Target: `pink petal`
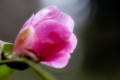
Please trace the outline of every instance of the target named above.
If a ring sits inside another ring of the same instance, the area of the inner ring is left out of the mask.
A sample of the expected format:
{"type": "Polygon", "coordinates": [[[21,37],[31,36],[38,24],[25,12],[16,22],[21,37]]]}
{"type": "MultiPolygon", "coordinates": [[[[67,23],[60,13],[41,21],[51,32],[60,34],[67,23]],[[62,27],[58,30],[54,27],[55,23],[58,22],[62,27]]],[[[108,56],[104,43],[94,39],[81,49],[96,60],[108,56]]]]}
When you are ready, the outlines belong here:
{"type": "Polygon", "coordinates": [[[70,31],[73,32],[74,24],[74,22],[72,18],[68,15],[62,12],[60,12],[56,14],[52,19],[53,19],[64,25],[69,28],[70,31]]]}
{"type": "MultiPolygon", "coordinates": [[[[72,33],[71,37],[70,38],[66,43],[68,42],[69,43],[65,46],[63,47],[66,49],[61,49],[60,53],[68,54],[69,53],[73,53],[74,50],[77,44],[77,40],[76,36],[72,33]]],[[[64,42],[64,44],[65,44],[65,43],[64,42]]]]}
{"type": "Polygon", "coordinates": [[[49,61],[45,62],[47,61],[40,62],[43,64],[56,68],[62,68],[66,66],[70,58],[70,55],[69,54],[65,55],[67,54],[61,54],[60,56],[56,58],[56,60],[49,61]]]}
{"type": "Polygon", "coordinates": [[[56,6],[52,6],[45,8],[41,10],[36,14],[34,18],[34,23],[33,21],[35,27],[37,25],[42,21],[48,19],[50,19],[52,17],[59,11],[56,6]]]}
{"type": "Polygon", "coordinates": [[[70,32],[68,28],[67,28],[63,25],[58,23],[57,21],[52,20],[48,19],[50,20],[46,20],[42,22],[38,25],[35,27],[36,34],[37,34],[41,43],[47,43],[45,42],[54,43],[61,41],[65,41],[69,40],[70,37],[72,33],[70,32]]]}
{"type": "Polygon", "coordinates": [[[75,35],[73,33],[70,38],[70,40],[72,47],[70,52],[73,53],[73,52],[76,47],[77,43],[77,39],[75,35]]]}
{"type": "Polygon", "coordinates": [[[34,13],[25,23],[22,28],[22,29],[28,26],[28,25],[32,25],[32,23],[34,19],[34,13]]]}
{"type": "Polygon", "coordinates": [[[26,27],[22,30],[21,30],[16,39],[15,44],[13,48],[13,51],[11,52],[19,51],[23,49],[32,47],[33,45],[34,40],[33,39],[35,32],[33,28],[34,27],[28,26],[26,27]]]}
{"type": "Polygon", "coordinates": [[[68,54],[70,54],[65,52],[66,51],[68,50],[67,46],[68,47],[70,43],[68,42],[60,42],[52,44],[53,43],[44,43],[38,42],[40,43],[36,43],[36,45],[34,45],[32,49],[33,49],[36,54],[37,58],[38,56],[39,61],[50,61],[54,59],[54,58],[59,56],[61,54],[66,54],[64,55],[68,54]],[[63,51],[64,51],[64,52],[63,52],[63,51]]]}
{"type": "Polygon", "coordinates": [[[39,54],[36,54],[38,58],[42,60],[47,60],[52,58],[50,57],[57,56],[58,56],[59,53],[68,54],[70,53],[71,49],[71,45],[70,38],[72,33],[65,27],[63,26],[65,25],[60,24],[57,22],[53,20],[46,20],[42,22],[42,23],[35,27],[37,37],[36,35],[36,38],[34,38],[35,40],[35,42],[32,48],[34,51],[35,52],[39,54]],[[70,45],[70,49],[69,47],[70,45]]]}
{"type": "Polygon", "coordinates": [[[74,22],[70,16],[62,12],[59,12],[58,8],[56,7],[58,6],[52,6],[45,8],[41,10],[35,15],[34,20],[34,26],[38,25],[38,24],[44,20],[52,19],[58,22],[63,25],[65,25],[65,27],[68,27],[71,32],[73,32],[74,22]]]}

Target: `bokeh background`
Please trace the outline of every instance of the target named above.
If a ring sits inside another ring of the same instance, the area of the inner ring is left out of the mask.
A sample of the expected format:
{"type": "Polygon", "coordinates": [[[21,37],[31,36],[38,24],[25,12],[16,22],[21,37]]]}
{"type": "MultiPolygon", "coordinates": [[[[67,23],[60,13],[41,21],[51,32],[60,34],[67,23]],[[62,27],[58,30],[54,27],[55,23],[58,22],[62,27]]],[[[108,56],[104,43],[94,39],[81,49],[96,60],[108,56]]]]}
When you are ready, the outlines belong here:
{"type": "MultiPolygon", "coordinates": [[[[42,67],[58,78],[60,80],[120,80],[120,9],[119,2],[116,0],[0,0],[0,40],[1,40],[14,43],[14,41],[21,28],[27,19],[34,13],[35,13],[41,9],[49,6],[54,5],[58,6],[59,10],[69,15],[74,19],[75,23],[74,32],[76,35],[78,39],[78,43],[76,48],[73,54],[71,54],[71,58],[68,64],[65,68],[61,69],[57,69],[53,68],[40,64],[41,68],[42,67]]],[[[7,79],[8,80],[41,80],[41,79],[33,70],[29,68],[29,69],[22,71],[17,71],[14,75],[7,79]]]]}

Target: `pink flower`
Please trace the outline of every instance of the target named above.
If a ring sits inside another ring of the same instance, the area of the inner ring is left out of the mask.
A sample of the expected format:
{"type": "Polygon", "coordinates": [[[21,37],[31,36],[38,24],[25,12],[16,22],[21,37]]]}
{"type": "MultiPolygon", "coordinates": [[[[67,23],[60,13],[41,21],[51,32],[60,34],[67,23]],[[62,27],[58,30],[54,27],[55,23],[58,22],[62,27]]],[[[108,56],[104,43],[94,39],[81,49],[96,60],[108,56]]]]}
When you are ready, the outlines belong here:
{"type": "Polygon", "coordinates": [[[52,6],[45,8],[41,10],[35,15],[33,14],[27,21],[23,26],[17,37],[15,41],[15,44],[13,48],[12,54],[22,55],[25,57],[31,56],[35,58],[36,56],[37,60],[36,63],[40,63],[39,62],[52,67],[58,68],[62,68],[66,66],[70,58],[70,54],[68,53],[72,53],[76,46],[77,42],[76,36],[73,33],[73,31],[74,23],[71,17],[62,12],[59,12],[58,8],[55,6],[52,6]]]}

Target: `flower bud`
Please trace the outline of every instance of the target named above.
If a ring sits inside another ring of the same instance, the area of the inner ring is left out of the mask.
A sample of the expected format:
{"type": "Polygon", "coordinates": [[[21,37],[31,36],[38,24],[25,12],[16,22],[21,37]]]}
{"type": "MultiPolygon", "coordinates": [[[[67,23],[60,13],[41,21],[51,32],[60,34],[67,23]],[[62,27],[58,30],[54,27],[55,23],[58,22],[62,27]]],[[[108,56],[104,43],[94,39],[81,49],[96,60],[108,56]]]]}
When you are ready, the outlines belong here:
{"type": "Polygon", "coordinates": [[[20,56],[28,58],[37,63],[39,63],[39,62],[46,65],[57,68],[62,68],[66,66],[70,58],[70,54],[68,53],[72,53],[76,46],[77,42],[76,36],[73,33],[74,22],[70,16],[62,12],[59,12],[58,8],[55,6],[51,6],[46,8],[45,8],[41,10],[35,15],[33,14],[27,21],[23,26],[15,41],[15,44],[13,48],[12,55],[15,55],[15,57],[20,57],[20,56]]]}

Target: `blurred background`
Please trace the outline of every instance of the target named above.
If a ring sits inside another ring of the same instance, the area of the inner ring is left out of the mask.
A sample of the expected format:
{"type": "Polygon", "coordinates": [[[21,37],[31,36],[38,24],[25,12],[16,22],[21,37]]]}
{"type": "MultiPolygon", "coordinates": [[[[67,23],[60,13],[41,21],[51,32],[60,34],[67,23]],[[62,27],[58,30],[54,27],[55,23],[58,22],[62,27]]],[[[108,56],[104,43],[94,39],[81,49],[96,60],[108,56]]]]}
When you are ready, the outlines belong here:
{"type": "MultiPolygon", "coordinates": [[[[56,76],[59,80],[120,80],[120,13],[119,2],[116,1],[118,0],[0,0],[0,40],[1,40],[14,43],[14,41],[21,28],[26,20],[34,13],[35,13],[41,9],[49,6],[54,5],[58,6],[58,9],[63,12],[69,15],[74,19],[75,23],[74,32],[76,35],[78,39],[78,43],[76,48],[73,54],[71,54],[71,58],[68,64],[65,68],[61,69],[56,69],[40,64],[40,66],[41,66],[52,74],[56,76]]],[[[33,70],[29,68],[29,69],[22,71],[18,71],[12,76],[8,79],[6,80],[41,80],[41,79],[33,70]]]]}

